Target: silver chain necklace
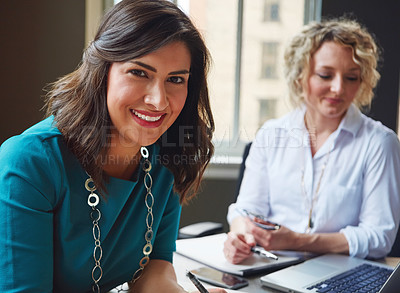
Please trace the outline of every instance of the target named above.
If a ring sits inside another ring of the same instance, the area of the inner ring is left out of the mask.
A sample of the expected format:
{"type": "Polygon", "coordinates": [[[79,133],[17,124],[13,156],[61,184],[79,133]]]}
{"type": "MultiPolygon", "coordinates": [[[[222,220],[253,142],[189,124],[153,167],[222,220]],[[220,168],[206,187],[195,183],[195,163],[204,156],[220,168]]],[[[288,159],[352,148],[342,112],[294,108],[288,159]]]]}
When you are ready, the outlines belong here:
{"type": "MultiPolygon", "coordinates": [[[[143,256],[139,263],[139,267],[133,275],[131,280],[126,284],[121,285],[116,288],[118,292],[129,291],[129,284],[132,284],[138,280],[142,274],[145,267],[149,262],[149,256],[152,251],[152,245],[151,241],[153,237],[153,232],[152,227],[154,218],[153,215],[152,210],[154,203],[154,197],[151,190],[153,181],[150,172],[152,166],[149,160],[149,153],[146,147],[141,147],[140,151],[143,158],[145,159],[143,163],[142,168],[145,173],[144,178],[144,185],[146,189],[145,204],[148,211],[146,218],[147,231],[146,231],[144,236],[146,243],[143,248],[143,256]]],[[[93,225],[92,234],[93,232],[94,246],[93,256],[94,262],[94,266],[92,270],[92,278],[93,282],[92,289],[93,293],[101,293],[99,282],[103,275],[103,270],[100,263],[103,253],[101,245],[99,221],[101,217],[101,213],[97,206],[99,204],[100,200],[99,196],[94,192],[96,189],[93,180],[89,174],[89,178],[85,181],[85,187],[90,193],[88,197],[88,204],[92,209],[90,215],[93,225]]]]}

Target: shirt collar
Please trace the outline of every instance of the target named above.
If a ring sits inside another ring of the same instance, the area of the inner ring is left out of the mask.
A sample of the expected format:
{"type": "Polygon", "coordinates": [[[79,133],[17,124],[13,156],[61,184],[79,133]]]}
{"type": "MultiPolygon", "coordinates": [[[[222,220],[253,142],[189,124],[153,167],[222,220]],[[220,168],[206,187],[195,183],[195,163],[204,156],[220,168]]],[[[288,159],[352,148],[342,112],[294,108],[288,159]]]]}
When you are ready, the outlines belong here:
{"type": "Polygon", "coordinates": [[[341,122],[338,128],[339,132],[343,130],[348,132],[355,136],[358,131],[362,125],[362,121],[361,112],[354,104],[351,104],[341,122]]]}
{"type": "MultiPolygon", "coordinates": [[[[360,110],[353,104],[351,104],[341,122],[336,130],[332,134],[328,139],[328,140],[314,156],[315,159],[321,157],[330,151],[332,147],[334,148],[336,140],[342,131],[350,133],[354,137],[362,125],[362,115],[360,110]]],[[[305,130],[308,136],[304,120],[304,116],[306,111],[306,105],[302,105],[298,110],[293,120],[294,123],[305,130]]],[[[305,140],[308,141],[308,139],[305,140]]]]}
{"type": "MultiPolygon", "coordinates": [[[[354,137],[362,125],[362,121],[361,112],[354,104],[351,104],[341,122],[337,130],[338,133],[342,131],[342,130],[351,133],[354,137]]],[[[306,110],[306,106],[302,105],[299,109],[296,116],[295,115],[294,122],[295,124],[300,126],[305,129],[306,127],[305,126],[304,117],[306,110]]]]}

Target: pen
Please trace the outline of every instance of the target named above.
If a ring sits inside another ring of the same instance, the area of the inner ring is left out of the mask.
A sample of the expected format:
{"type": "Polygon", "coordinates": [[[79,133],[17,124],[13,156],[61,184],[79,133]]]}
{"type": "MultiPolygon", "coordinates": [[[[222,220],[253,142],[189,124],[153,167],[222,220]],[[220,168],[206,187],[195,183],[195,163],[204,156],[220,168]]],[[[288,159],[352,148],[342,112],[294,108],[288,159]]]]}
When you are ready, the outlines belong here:
{"type": "Polygon", "coordinates": [[[267,223],[269,224],[265,224],[255,221],[256,220],[252,220],[253,223],[259,227],[260,227],[266,230],[278,230],[280,229],[280,225],[275,223],[269,222],[267,223]]]}
{"type": "Polygon", "coordinates": [[[251,248],[251,251],[264,257],[270,258],[276,260],[278,260],[278,256],[262,248],[254,246],[254,247],[251,248]]]}
{"type": "Polygon", "coordinates": [[[196,287],[199,291],[201,293],[209,293],[209,292],[201,283],[196,277],[197,276],[193,275],[190,271],[187,271],[186,275],[188,276],[191,281],[196,287]]]}

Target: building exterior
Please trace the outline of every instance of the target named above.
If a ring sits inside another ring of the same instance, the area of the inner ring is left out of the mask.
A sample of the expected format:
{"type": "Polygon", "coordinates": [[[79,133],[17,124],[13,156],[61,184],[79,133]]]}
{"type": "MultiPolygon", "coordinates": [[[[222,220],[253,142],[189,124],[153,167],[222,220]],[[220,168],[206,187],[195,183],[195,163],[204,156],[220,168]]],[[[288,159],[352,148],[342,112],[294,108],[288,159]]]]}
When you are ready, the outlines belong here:
{"type": "Polygon", "coordinates": [[[241,47],[238,47],[238,21],[240,14],[239,0],[182,0],[177,2],[189,14],[202,33],[210,50],[213,60],[209,81],[212,107],[216,124],[215,143],[217,150],[217,154],[240,154],[243,144],[254,139],[255,133],[266,120],[280,116],[290,110],[290,106],[286,98],[286,88],[283,73],[283,55],[285,44],[291,36],[295,34],[304,23],[304,0],[243,0],[242,15],[242,38],[241,47]],[[240,82],[238,82],[238,70],[240,60],[240,82]]]}

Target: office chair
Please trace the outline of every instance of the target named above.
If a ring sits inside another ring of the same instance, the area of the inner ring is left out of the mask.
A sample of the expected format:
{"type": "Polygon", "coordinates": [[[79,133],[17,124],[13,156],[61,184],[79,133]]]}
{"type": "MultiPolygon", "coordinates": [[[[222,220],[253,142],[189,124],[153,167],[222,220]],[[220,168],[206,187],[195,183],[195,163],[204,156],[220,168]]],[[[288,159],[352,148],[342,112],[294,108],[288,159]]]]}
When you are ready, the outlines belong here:
{"type": "Polygon", "coordinates": [[[237,182],[236,193],[234,198],[234,202],[236,202],[237,197],[239,194],[240,189],[244,173],[245,169],[245,162],[249,153],[249,152],[252,142],[250,142],[246,144],[242,157],[242,162],[240,166],[238,178],[237,182]]]}
{"type": "Polygon", "coordinates": [[[400,229],[398,229],[394,244],[393,245],[391,250],[389,254],[387,255],[390,257],[400,257],[400,229]]]}

